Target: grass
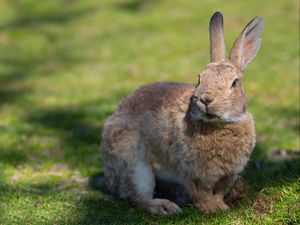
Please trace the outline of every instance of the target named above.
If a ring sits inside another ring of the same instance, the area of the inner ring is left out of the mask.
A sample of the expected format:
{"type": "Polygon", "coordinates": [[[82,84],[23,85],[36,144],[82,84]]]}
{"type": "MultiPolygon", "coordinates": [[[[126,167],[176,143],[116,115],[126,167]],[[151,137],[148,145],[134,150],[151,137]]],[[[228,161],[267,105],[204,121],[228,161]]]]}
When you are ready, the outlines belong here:
{"type": "Polygon", "coordinates": [[[284,161],[269,161],[266,156],[268,151],[275,147],[287,149],[299,149],[299,12],[299,3],[295,1],[264,0],[242,1],[203,1],[125,0],[101,1],[57,0],[47,1],[25,0],[2,0],[0,4],[0,224],[300,224],[299,199],[299,159],[284,161]],[[221,10],[225,16],[225,33],[228,48],[246,23],[255,16],[263,15],[266,21],[262,48],[245,73],[245,88],[249,98],[249,110],[255,115],[258,140],[253,156],[243,175],[248,185],[244,198],[229,211],[205,216],[192,205],[185,207],[182,214],[169,217],[152,216],[118,199],[108,195],[105,191],[92,185],[93,177],[102,172],[99,148],[101,130],[105,118],[112,113],[121,99],[141,84],[166,80],[196,83],[198,72],[209,62],[207,21],[215,10],[221,10]]]}

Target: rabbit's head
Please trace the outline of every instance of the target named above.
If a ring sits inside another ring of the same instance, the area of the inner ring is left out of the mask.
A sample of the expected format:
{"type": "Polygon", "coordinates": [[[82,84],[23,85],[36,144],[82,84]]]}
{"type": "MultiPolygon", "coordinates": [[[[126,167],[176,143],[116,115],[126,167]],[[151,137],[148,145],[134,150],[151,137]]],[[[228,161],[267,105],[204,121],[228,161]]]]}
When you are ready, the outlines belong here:
{"type": "Polygon", "coordinates": [[[221,13],[217,12],[211,18],[209,29],[210,31],[210,45],[211,63],[203,70],[199,76],[199,82],[191,99],[190,112],[191,118],[211,122],[219,121],[230,122],[238,122],[243,120],[246,110],[246,99],[243,88],[242,83],[243,72],[248,64],[254,57],[259,49],[261,42],[260,36],[263,30],[263,17],[257,17],[250,21],[243,31],[236,40],[231,50],[229,58],[226,58],[226,53],[223,29],[223,17],[221,13]]]}

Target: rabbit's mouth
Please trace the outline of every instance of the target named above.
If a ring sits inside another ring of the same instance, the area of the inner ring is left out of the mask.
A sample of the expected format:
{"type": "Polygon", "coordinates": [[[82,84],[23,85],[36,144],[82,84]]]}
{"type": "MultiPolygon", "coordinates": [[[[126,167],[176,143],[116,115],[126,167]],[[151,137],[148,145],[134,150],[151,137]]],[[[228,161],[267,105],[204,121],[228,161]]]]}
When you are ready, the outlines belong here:
{"type": "Polygon", "coordinates": [[[202,120],[208,122],[213,122],[222,121],[221,117],[216,114],[211,112],[211,111],[208,107],[203,105],[200,103],[196,101],[194,102],[193,102],[191,106],[189,112],[189,116],[190,114],[191,118],[198,120],[202,120]]]}
{"type": "Polygon", "coordinates": [[[205,113],[204,115],[206,118],[207,119],[211,120],[220,119],[220,117],[214,114],[209,113],[205,113]]]}
{"type": "Polygon", "coordinates": [[[202,112],[203,115],[202,115],[205,119],[209,121],[214,121],[222,119],[217,115],[211,112],[210,109],[206,106],[205,105],[205,110],[203,111],[202,112]]]}
{"type": "Polygon", "coordinates": [[[217,116],[219,115],[213,114],[212,113],[205,111],[207,112],[203,112],[203,111],[198,109],[192,108],[190,112],[190,116],[195,119],[197,120],[201,120],[207,122],[215,122],[222,121],[221,117],[217,116]]]}
{"type": "Polygon", "coordinates": [[[222,121],[221,117],[215,114],[209,113],[211,112],[205,111],[207,112],[202,112],[200,118],[201,119],[204,121],[209,122],[218,122],[222,121]]]}

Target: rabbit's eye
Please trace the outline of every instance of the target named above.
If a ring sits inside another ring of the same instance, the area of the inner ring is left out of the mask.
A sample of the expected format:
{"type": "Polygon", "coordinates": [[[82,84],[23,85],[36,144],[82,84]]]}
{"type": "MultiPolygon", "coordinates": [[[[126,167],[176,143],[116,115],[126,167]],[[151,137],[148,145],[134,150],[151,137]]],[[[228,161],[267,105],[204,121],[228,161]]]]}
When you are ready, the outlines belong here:
{"type": "Polygon", "coordinates": [[[239,80],[240,79],[235,79],[232,84],[231,87],[232,88],[236,87],[237,83],[239,80]]]}

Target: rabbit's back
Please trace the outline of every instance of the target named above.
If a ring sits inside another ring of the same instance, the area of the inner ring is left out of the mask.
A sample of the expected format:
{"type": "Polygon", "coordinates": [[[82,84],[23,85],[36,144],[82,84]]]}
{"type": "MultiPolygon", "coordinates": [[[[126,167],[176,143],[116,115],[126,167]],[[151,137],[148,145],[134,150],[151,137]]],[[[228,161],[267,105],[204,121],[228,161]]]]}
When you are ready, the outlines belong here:
{"type": "Polygon", "coordinates": [[[179,107],[179,110],[187,110],[189,100],[195,89],[195,85],[191,84],[184,83],[166,82],[159,82],[142,86],[135,91],[130,95],[121,101],[117,111],[118,112],[128,113],[135,116],[140,116],[144,114],[158,112],[163,109],[167,109],[171,111],[177,110],[179,107]]]}
{"type": "Polygon", "coordinates": [[[179,116],[182,120],[188,110],[190,99],[196,86],[191,84],[167,82],[160,82],[142,86],[121,101],[118,108],[105,122],[102,135],[102,151],[112,154],[121,155],[129,160],[130,156],[133,152],[148,152],[147,149],[158,153],[169,149],[169,144],[174,135],[174,127],[179,116]]]}

